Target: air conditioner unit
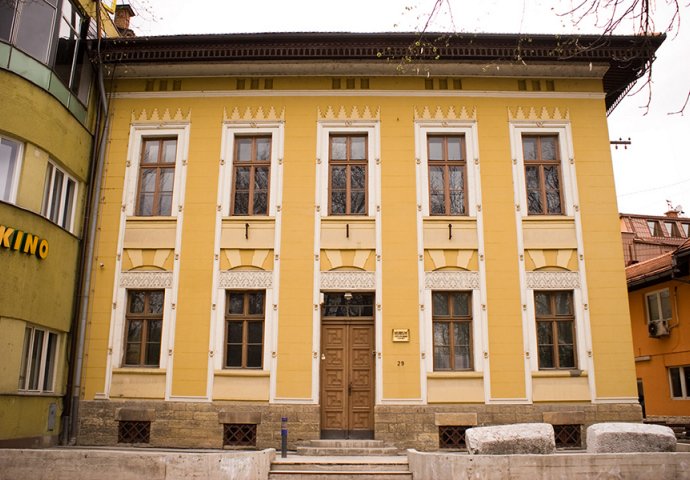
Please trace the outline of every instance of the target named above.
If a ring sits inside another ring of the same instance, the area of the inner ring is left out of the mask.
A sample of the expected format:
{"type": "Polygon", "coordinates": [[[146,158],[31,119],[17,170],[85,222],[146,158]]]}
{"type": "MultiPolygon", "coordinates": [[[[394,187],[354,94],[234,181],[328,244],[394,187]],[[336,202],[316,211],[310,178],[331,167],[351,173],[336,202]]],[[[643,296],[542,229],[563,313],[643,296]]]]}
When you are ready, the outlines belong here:
{"type": "Polygon", "coordinates": [[[668,321],[664,320],[656,320],[648,323],[648,331],[649,337],[657,338],[663,336],[667,336],[670,332],[668,324],[668,321]]]}

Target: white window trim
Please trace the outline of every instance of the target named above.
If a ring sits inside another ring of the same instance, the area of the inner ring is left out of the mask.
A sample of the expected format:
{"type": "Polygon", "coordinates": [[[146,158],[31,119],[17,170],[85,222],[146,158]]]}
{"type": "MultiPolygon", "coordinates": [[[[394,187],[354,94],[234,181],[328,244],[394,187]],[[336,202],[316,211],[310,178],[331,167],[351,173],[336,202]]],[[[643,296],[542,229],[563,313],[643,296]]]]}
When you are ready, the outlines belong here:
{"type": "Polygon", "coordinates": [[[668,287],[661,289],[649,292],[644,295],[644,303],[645,315],[647,323],[648,324],[653,321],[667,321],[669,322],[673,320],[673,309],[672,292],[668,287]],[[668,290],[669,296],[669,302],[671,310],[671,317],[667,318],[663,318],[663,311],[661,301],[661,293],[668,290]],[[660,318],[656,320],[652,320],[650,317],[650,313],[649,309],[648,298],[654,296],[656,297],[657,305],[660,317],[660,318]]]}
{"type": "Polygon", "coordinates": [[[380,180],[377,175],[376,167],[380,160],[380,127],[378,121],[322,121],[317,124],[317,170],[319,190],[317,194],[319,210],[322,217],[337,218],[366,218],[375,219],[378,194],[380,190],[380,180]],[[366,134],[368,138],[367,187],[367,215],[329,215],[329,139],[331,134],[342,134],[347,135],[366,134]]]}
{"type": "Polygon", "coordinates": [[[485,347],[483,344],[483,340],[480,293],[478,289],[455,289],[434,288],[424,290],[424,304],[425,340],[424,351],[426,352],[425,359],[425,363],[427,374],[431,374],[435,372],[433,362],[433,308],[432,295],[433,291],[470,292],[472,305],[472,346],[473,366],[473,370],[442,370],[442,372],[462,374],[464,372],[483,372],[484,368],[484,359],[483,354],[485,347]]]}
{"type": "Polygon", "coordinates": [[[9,137],[0,134],[0,140],[6,140],[14,143],[18,146],[13,175],[9,180],[10,182],[10,190],[8,199],[4,201],[15,204],[18,191],[18,188],[21,170],[23,162],[24,143],[9,137]]]}
{"type": "MultiPolygon", "coordinates": [[[[185,172],[183,168],[187,161],[190,129],[190,124],[158,124],[154,125],[132,125],[130,132],[130,139],[127,160],[127,170],[125,176],[125,187],[124,200],[126,216],[135,216],[142,146],[143,140],[148,137],[177,137],[177,143],[173,192],[170,218],[176,218],[184,199],[184,178],[185,172]]],[[[139,218],[162,218],[154,216],[145,216],[139,218]]]]}
{"type": "Polygon", "coordinates": [[[511,153],[514,162],[517,166],[516,171],[517,176],[515,180],[516,196],[522,217],[537,218],[552,217],[570,217],[574,216],[575,193],[577,188],[573,166],[573,160],[574,156],[571,130],[569,122],[557,121],[532,121],[526,122],[516,121],[510,123],[511,153]],[[562,205],[564,210],[562,214],[529,215],[527,199],[524,158],[522,144],[522,134],[548,135],[553,134],[558,134],[559,152],[561,161],[562,205]]]}
{"type": "Polygon", "coordinates": [[[49,178],[46,178],[46,184],[44,187],[44,193],[45,197],[43,200],[42,211],[42,215],[50,220],[50,213],[52,206],[54,183],[54,178],[58,170],[63,174],[62,190],[59,197],[60,207],[58,213],[58,221],[53,223],[72,233],[74,229],[74,220],[76,213],[77,201],[79,193],[79,182],[63,168],[58,166],[54,161],[49,160],[46,168],[52,165],[52,173],[49,178]],[[75,187],[72,202],[71,215],[67,226],[61,226],[60,223],[66,205],[64,201],[68,180],[74,182],[75,187]]]}
{"type": "Polygon", "coordinates": [[[273,308],[274,300],[273,288],[258,287],[256,288],[243,286],[239,288],[231,287],[218,289],[215,322],[215,341],[213,357],[213,367],[215,371],[234,372],[243,372],[247,371],[258,372],[269,372],[271,364],[271,352],[276,351],[273,342],[273,331],[276,320],[276,313],[273,308]],[[250,368],[224,368],[226,331],[225,327],[226,291],[256,291],[261,290],[265,292],[264,320],[263,352],[262,369],[250,368]]]}
{"type": "Polygon", "coordinates": [[[478,144],[477,121],[447,121],[440,123],[436,121],[431,122],[417,121],[415,125],[416,155],[420,166],[418,170],[421,199],[422,215],[426,217],[430,217],[428,168],[428,158],[427,139],[429,135],[465,135],[465,146],[467,185],[466,197],[467,201],[467,215],[453,215],[449,216],[435,215],[430,218],[476,218],[478,200],[477,196],[479,179],[478,144]]]}
{"type": "Polygon", "coordinates": [[[690,400],[690,385],[687,384],[685,380],[685,375],[683,370],[690,369],[690,365],[681,365],[679,366],[671,366],[667,367],[667,372],[669,384],[669,388],[670,398],[673,400],[690,400]],[[671,373],[671,369],[679,369],[679,373],[682,393],[686,394],[680,397],[674,396],[673,391],[673,387],[671,373]]]}
{"type": "MultiPolygon", "coordinates": [[[[111,359],[113,368],[123,368],[136,370],[143,368],[155,368],[157,367],[146,367],[125,365],[124,360],[124,349],[126,334],[126,318],[128,299],[128,291],[151,290],[164,290],[163,316],[161,334],[161,341],[159,365],[158,368],[162,370],[166,369],[168,364],[171,329],[171,320],[173,311],[172,307],[173,303],[173,291],[172,287],[165,288],[161,285],[160,287],[154,286],[147,286],[146,288],[132,287],[122,287],[118,288],[112,344],[112,354],[111,359]]],[[[148,272],[141,272],[145,274],[148,272]]]]}
{"type": "Polygon", "coordinates": [[[264,122],[246,123],[226,122],[224,126],[224,143],[221,158],[222,162],[221,173],[221,207],[224,217],[241,218],[251,217],[255,215],[233,215],[231,211],[231,197],[233,190],[233,170],[235,146],[235,137],[239,135],[244,136],[252,136],[271,135],[271,141],[270,178],[268,207],[268,215],[256,215],[261,218],[275,217],[278,204],[279,172],[279,164],[282,163],[284,139],[284,126],[282,122],[264,122]]]}
{"type": "Polygon", "coordinates": [[[28,324],[25,327],[31,329],[31,334],[29,346],[29,351],[27,352],[26,374],[24,381],[24,388],[29,380],[31,368],[31,360],[33,349],[33,341],[36,330],[44,331],[44,336],[41,350],[42,354],[40,360],[38,383],[39,388],[35,389],[21,388],[17,388],[20,393],[34,394],[45,393],[51,393],[55,392],[55,382],[58,370],[59,358],[61,347],[61,335],[57,332],[46,328],[28,324]],[[47,351],[50,334],[56,335],[56,342],[53,360],[54,364],[53,366],[52,377],[50,380],[50,388],[46,390],[42,389],[45,381],[45,369],[47,358],[47,351]]]}
{"type": "MultiPolygon", "coordinates": [[[[539,369],[538,358],[538,349],[536,319],[536,310],[534,298],[535,291],[571,291],[573,294],[573,309],[575,320],[575,330],[576,352],[577,365],[575,370],[587,370],[586,366],[588,365],[586,342],[588,335],[585,331],[584,316],[584,309],[582,301],[581,289],[577,288],[562,287],[553,287],[549,288],[527,289],[527,318],[531,320],[529,322],[528,343],[528,350],[530,353],[530,368],[532,372],[545,371],[539,369]]],[[[567,371],[567,369],[559,369],[555,371],[567,371]]]]}

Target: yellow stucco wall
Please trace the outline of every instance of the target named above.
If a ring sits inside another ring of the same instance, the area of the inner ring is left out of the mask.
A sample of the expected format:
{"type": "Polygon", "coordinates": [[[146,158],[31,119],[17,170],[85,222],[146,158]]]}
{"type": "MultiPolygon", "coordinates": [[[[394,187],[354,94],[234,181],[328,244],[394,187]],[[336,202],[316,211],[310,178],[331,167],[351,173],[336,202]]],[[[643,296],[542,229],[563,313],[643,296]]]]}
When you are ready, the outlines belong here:
{"type": "MultiPolygon", "coordinates": [[[[626,308],[619,308],[626,298],[603,100],[576,98],[456,98],[437,96],[432,99],[378,96],[291,96],[288,90],[330,89],[330,79],[276,79],[270,96],[225,97],[117,98],[112,101],[112,122],[96,256],[104,267],[95,271],[85,382],[86,399],[103,390],[112,307],[119,223],[132,112],[190,112],[190,135],[179,269],[180,293],[176,301],[176,327],[172,395],[204,396],[207,389],[218,165],[224,112],[264,109],[284,113],[284,129],[282,219],[279,261],[272,264],[275,226],[272,219],[250,220],[252,234],[246,240],[244,220],[222,220],[220,269],[250,267],[269,270],[280,265],[277,356],[275,396],[287,399],[310,399],[312,392],[315,185],[318,112],[366,107],[380,114],[381,224],[382,260],[377,264],[374,253],[376,234],[373,219],[350,221],[351,238],[345,238],[343,220],[323,219],[321,234],[321,270],[352,268],[373,271],[381,267],[382,393],[383,399],[421,399],[417,215],[414,107],[476,109],[481,174],[484,250],[480,256],[476,220],[454,221],[454,243],[448,243],[447,221],[425,220],[423,270],[458,269],[478,271],[480,263],[485,264],[491,397],[496,400],[526,398],[521,295],[508,109],[567,110],[572,128],[580,199],[595,365],[594,376],[599,397],[634,397],[634,371],[626,308]],[[411,342],[393,344],[388,333],[395,328],[411,329],[411,342]]],[[[573,219],[560,219],[544,222],[528,219],[525,223],[526,270],[554,267],[577,271],[577,240],[573,219]]],[[[171,247],[177,222],[168,223],[167,230],[129,219],[124,243],[133,251],[171,247]]],[[[517,91],[514,80],[470,79],[462,84],[465,89],[517,91]]],[[[372,79],[370,89],[423,89],[423,79],[372,79]]],[[[231,88],[225,79],[184,79],[184,89],[219,90],[231,88]]],[[[558,81],[558,91],[597,92],[601,88],[598,81],[558,81]]],[[[213,393],[225,399],[242,399],[233,397],[230,379],[220,376],[213,393]]],[[[117,92],[144,91],[143,81],[135,80],[118,82],[117,92]]],[[[549,398],[561,385],[539,380],[539,398],[549,398]]],[[[265,400],[267,384],[253,380],[250,397],[265,400]]],[[[437,387],[444,379],[433,379],[428,394],[445,402],[448,398],[437,387]]],[[[471,401],[483,402],[484,390],[473,379],[471,401]]],[[[582,390],[572,394],[581,400],[582,390]]]]}

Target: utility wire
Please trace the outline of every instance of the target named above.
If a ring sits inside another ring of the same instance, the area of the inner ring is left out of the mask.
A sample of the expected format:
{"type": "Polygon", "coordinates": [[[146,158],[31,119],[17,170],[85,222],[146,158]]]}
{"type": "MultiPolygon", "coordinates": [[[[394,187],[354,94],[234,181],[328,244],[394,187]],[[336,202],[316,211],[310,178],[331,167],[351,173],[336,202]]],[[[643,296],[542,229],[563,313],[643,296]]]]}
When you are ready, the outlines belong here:
{"type": "Polygon", "coordinates": [[[649,192],[658,190],[683,184],[689,182],[690,182],[690,178],[688,178],[678,182],[661,186],[651,188],[643,190],[621,194],[618,195],[618,197],[623,197],[649,192]]]}

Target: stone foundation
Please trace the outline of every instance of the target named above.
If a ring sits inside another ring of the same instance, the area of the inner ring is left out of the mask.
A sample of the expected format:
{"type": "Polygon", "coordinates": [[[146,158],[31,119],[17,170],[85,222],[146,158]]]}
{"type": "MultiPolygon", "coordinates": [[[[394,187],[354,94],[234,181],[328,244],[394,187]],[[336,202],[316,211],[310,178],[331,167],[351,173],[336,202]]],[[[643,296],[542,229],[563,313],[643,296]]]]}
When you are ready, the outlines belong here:
{"type": "MultiPolygon", "coordinates": [[[[78,437],[78,445],[105,446],[118,445],[118,421],[151,421],[150,443],[138,446],[192,448],[223,448],[223,423],[248,423],[257,425],[256,449],[280,448],[281,416],[288,416],[288,448],[294,450],[301,441],[320,439],[320,405],[276,405],[241,402],[168,402],[156,400],[95,400],[80,402],[80,426],[78,437]]],[[[413,448],[423,451],[433,451],[439,449],[439,426],[482,426],[521,423],[549,423],[555,425],[582,425],[582,447],[585,447],[585,429],[591,424],[605,422],[641,422],[641,407],[636,404],[543,404],[521,405],[499,404],[489,405],[378,405],[375,409],[375,438],[400,449],[413,448]]]]}
{"type": "Polygon", "coordinates": [[[422,451],[433,451],[439,449],[438,426],[465,426],[469,427],[523,423],[549,423],[555,425],[582,425],[582,447],[585,447],[585,432],[587,427],[595,423],[608,422],[642,422],[641,407],[637,404],[562,404],[536,404],[518,405],[504,404],[482,405],[461,404],[455,405],[377,405],[375,411],[375,438],[384,441],[401,449],[412,448],[422,451]]]}
{"type": "Polygon", "coordinates": [[[78,438],[78,445],[101,446],[117,445],[119,420],[151,422],[150,443],[136,445],[144,447],[211,448],[223,449],[223,423],[255,423],[257,427],[256,449],[280,448],[281,438],[281,417],[287,416],[289,435],[288,449],[296,449],[298,442],[319,438],[319,405],[280,405],[216,402],[211,403],[150,401],[140,400],[123,401],[115,400],[96,400],[80,402],[80,424],[78,438]]]}

